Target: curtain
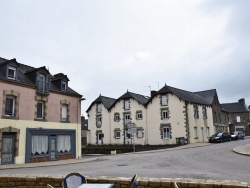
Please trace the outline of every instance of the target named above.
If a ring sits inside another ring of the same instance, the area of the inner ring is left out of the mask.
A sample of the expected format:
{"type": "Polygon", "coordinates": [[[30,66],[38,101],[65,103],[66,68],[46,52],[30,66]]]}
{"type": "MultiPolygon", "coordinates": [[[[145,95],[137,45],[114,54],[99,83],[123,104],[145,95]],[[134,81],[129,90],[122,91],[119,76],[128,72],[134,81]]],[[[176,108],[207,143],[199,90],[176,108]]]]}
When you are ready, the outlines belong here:
{"type": "Polygon", "coordinates": [[[36,155],[47,154],[48,152],[48,136],[46,135],[33,135],[32,138],[32,155],[36,155]]]}
{"type": "Polygon", "coordinates": [[[57,152],[61,153],[64,152],[69,152],[71,148],[71,136],[69,135],[60,135],[58,136],[57,137],[57,152]]]}

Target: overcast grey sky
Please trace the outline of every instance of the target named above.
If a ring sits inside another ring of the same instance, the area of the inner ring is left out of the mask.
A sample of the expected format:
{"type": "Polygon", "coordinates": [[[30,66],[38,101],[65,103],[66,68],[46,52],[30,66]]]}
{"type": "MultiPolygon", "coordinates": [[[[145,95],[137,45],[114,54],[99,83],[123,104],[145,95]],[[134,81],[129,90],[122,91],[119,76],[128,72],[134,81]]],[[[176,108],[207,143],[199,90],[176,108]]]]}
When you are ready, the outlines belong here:
{"type": "Polygon", "coordinates": [[[144,95],[149,95],[149,89],[156,90],[165,84],[188,91],[198,91],[216,88],[221,103],[236,102],[241,98],[245,98],[248,106],[250,102],[250,71],[250,19],[250,0],[190,0],[186,1],[180,0],[77,0],[73,1],[57,0],[38,0],[34,1],[18,0],[0,0],[0,57],[9,59],[16,58],[18,62],[36,67],[47,66],[52,74],[65,73],[70,79],[69,86],[84,96],[87,100],[82,103],[82,114],[84,115],[91,102],[100,95],[117,98],[128,90],[132,92],[144,95]]]}

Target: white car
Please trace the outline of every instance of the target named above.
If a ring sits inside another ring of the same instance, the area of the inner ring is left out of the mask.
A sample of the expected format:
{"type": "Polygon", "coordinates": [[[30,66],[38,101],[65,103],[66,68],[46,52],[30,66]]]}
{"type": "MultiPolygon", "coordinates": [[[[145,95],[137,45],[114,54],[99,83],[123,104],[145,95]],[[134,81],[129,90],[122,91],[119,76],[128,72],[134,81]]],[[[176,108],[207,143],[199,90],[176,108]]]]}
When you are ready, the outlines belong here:
{"type": "Polygon", "coordinates": [[[231,135],[231,139],[233,140],[244,139],[244,134],[240,131],[235,131],[237,132],[232,132],[231,135]]]}

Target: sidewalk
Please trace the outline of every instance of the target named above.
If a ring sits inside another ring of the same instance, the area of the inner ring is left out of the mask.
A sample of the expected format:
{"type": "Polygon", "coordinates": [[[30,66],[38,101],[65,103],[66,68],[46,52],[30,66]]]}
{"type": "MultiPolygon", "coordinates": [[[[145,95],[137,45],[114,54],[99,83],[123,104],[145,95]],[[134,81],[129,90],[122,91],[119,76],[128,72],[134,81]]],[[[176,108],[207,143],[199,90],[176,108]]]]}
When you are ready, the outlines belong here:
{"type": "MultiPolygon", "coordinates": [[[[88,155],[84,156],[83,154],[83,157],[78,159],[72,159],[56,161],[42,162],[38,163],[34,163],[16,164],[4,165],[0,165],[0,171],[6,169],[11,169],[26,168],[30,168],[41,167],[50,166],[65,165],[81,163],[93,161],[98,160],[98,155],[88,155]],[[93,156],[91,157],[86,157],[88,156],[93,156]]],[[[193,143],[195,144],[191,144],[183,145],[178,147],[166,149],[155,150],[145,151],[133,153],[122,153],[126,155],[133,154],[139,154],[146,153],[159,152],[184,149],[199,147],[207,146],[211,144],[209,143],[193,143]]],[[[244,146],[238,146],[240,147],[233,148],[233,151],[241,154],[248,155],[250,156],[250,144],[248,144],[244,146]]]]}

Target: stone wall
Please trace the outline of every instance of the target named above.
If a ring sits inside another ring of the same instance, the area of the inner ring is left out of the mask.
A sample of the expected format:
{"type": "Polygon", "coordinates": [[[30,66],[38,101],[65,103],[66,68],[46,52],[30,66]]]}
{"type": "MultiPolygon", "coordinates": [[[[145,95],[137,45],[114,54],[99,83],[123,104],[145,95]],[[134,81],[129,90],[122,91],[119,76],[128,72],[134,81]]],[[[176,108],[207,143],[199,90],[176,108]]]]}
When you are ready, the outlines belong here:
{"type": "MultiPolygon", "coordinates": [[[[250,188],[250,183],[245,182],[231,181],[227,180],[221,181],[216,180],[194,179],[187,179],[177,178],[173,179],[169,178],[137,178],[138,188],[174,188],[174,182],[180,182],[183,188],[250,188]]],[[[61,188],[62,184],[63,176],[38,176],[16,175],[0,175],[0,187],[5,188],[45,188],[48,183],[56,188],[61,188]]],[[[116,188],[125,188],[129,185],[130,178],[119,177],[115,178],[104,177],[90,177],[86,176],[87,182],[90,183],[114,183],[116,188]]]]}

